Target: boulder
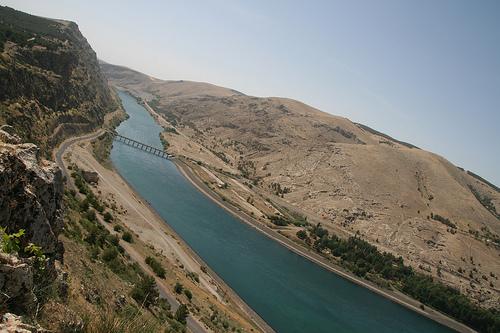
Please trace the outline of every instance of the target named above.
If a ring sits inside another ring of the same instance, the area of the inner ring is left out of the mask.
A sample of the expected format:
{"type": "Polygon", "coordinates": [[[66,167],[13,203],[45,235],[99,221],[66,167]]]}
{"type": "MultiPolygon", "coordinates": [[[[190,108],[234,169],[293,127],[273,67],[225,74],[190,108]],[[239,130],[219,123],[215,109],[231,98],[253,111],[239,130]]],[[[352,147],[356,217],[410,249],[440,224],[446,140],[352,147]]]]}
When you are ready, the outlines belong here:
{"type": "Polygon", "coordinates": [[[30,312],[33,308],[36,301],[36,297],[33,292],[33,269],[29,259],[23,259],[16,256],[3,253],[0,252],[0,290],[2,291],[0,294],[0,304],[6,304],[10,310],[25,312],[30,312]]]}
{"type": "Polygon", "coordinates": [[[0,126],[0,141],[7,142],[5,143],[17,144],[21,142],[21,139],[16,135],[14,130],[11,126],[7,125],[4,125],[0,126]]]}
{"type": "Polygon", "coordinates": [[[11,333],[34,333],[49,332],[41,328],[33,326],[22,322],[22,318],[21,317],[11,313],[5,313],[2,317],[0,324],[0,332],[11,333]]]}

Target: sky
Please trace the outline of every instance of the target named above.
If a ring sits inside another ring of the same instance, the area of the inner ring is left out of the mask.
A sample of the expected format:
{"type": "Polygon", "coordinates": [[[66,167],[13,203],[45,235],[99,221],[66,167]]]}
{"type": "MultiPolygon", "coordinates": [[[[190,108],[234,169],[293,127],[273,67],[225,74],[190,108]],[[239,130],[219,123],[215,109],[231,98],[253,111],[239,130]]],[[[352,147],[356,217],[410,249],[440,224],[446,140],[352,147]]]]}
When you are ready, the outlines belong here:
{"type": "Polygon", "coordinates": [[[75,21],[101,60],[115,64],[123,65],[162,79],[203,81],[235,89],[249,95],[287,97],[299,100],[329,113],[346,117],[392,136],[443,156],[455,164],[476,173],[500,186],[500,1],[423,0],[333,1],[289,1],[268,0],[238,1],[222,0],[142,1],[0,0],[1,4],[37,15],[75,21]]]}

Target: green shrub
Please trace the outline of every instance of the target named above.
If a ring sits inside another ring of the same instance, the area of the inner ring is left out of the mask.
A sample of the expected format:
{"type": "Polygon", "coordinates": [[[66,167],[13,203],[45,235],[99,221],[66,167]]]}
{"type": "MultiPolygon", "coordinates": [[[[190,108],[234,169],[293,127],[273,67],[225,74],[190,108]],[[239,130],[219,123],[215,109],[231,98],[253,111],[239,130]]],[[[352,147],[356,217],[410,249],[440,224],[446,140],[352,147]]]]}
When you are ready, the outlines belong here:
{"type": "Polygon", "coordinates": [[[129,232],[124,232],[122,236],[122,239],[127,242],[129,243],[133,243],[133,237],[131,233],[129,232]]]}
{"type": "Polygon", "coordinates": [[[106,222],[110,223],[113,219],[113,217],[111,213],[107,211],[103,214],[103,217],[105,221],[106,222]]]}
{"type": "Polygon", "coordinates": [[[184,293],[189,300],[191,301],[193,296],[191,291],[188,289],[184,289],[184,293]]]}
{"type": "Polygon", "coordinates": [[[81,212],[87,212],[90,207],[89,201],[86,199],[85,199],[80,202],[80,207],[79,207],[81,212]]]}
{"type": "Polygon", "coordinates": [[[456,230],[457,226],[447,218],[444,217],[437,214],[433,214],[431,211],[431,218],[444,224],[456,230]]]}
{"type": "Polygon", "coordinates": [[[101,257],[104,261],[108,262],[118,257],[118,252],[115,247],[109,247],[104,250],[101,257]]]}
{"type": "Polygon", "coordinates": [[[145,276],[145,277],[135,285],[131,292],[131,296],[136,302],[142,306],[147,307],[154,305],[159,295],[157,288],[156,283],[153,277],[149,276],[145,276]]]}
{"type": "Polygon", "coordinates": [[[285,218],[278,215],[272,215],[274,216],[270,216],[269,218],[273,224],[277,225],[278,226],[287,226],[290,222],[286,219],[285,218]]]}
{"type": "Polygon", "coordinates": [[[97,259],[100,253],[100,251],[99,247],[94,246],[90,248],[89,253],[90,258],[95,260],[96,259],[97,259]]]}
{"type": "Polygon", "coordinates": [[[96,214],[94,210],[88,210],[84,215],[84,217],[90,221],[96,222],[97,220],[96,214]]]}
{"type": "MultiPolygon", "coordinates": [[[[470,185],[469,186],[469,187],[471,191],[478,201],[492,214],[498,219],[500,220],[500,212],[498,212],[497,213],[495,204],[492,202],[492,198],[486,195],[483,195],[476,190],[475,188],[470,185]]],[[[492,186],[496,189],[497,193],[499,191],[497,187],[476,175],[478,177],[483,181],[492,186]]]]}
{"type": "Polygon", "coordinates": [[[165,278],[166,271],[165,270],[162,266],[160,262],[158,262],[155,258],[148,256],[145,261],[151,268],[157,276],[163,279],[165,278]]]}
{"type": "Polygon", "coordinates": [[[323,238],[324,236],[328,236],[328,230],[322,228],[321,223],[316,224],[318,225],[312,227],[311,234],[312,234],[319,238],[323,238]]]}
{"type": "Polygon", "coordinates": [[[188,272],[186,275],[186,276],[199,283],[199,275],[195,272],[188,272]]]}
{"type": "Polygon", "coordinates": [[[303,240],[307,238],[307,232],[304,230],[301,230],[297,231],[296,235],[299,239],[303,240]]]}
{"type": "Polygon", "coordinates": [[[178,282],[176,282],[176,284],[174,286],[174,290],[177,294],[181,294],[184,288],[182,284],[178,282]]]}
{"type": "Polygon", "coordinates": [[[88,235],[84,239],[84,241],[92,245],[96,245],[100,247],[104,247],[105,243],[111,241],[108,238],[109,232],[101,226],[89,221],[86,219],[81,219],[82,226],[88,231],[88,235]]]}
{"type": "Polygon", "coordinates": [[[108,308],[100,309],[96,315],[88,316],[83,329],[75,329],[73,322],[65,323],[67,327],[63,326],[59,326],[59,332],[71,332],[92,333],[96,332],[117,333],[136,333],[134,332],[149,333],[164,332],[164,324],[159,322],[153,317],[144,313],[135,307],[130,306],[126,306],[123,310],[118,312],[113,308],[108,308]]]}
{"type": "Polygon", "coordinates": [[[189,314],[189,311],[186,305],[182,303],[176,311],[174,316],[175,320],[176,320],[181,323],[186,324],[186,320],[189,314]]]}
{"type": "Polygon", "coordinates": [[[124,263],[119,257],[115,257],[115,258],[106,261],[106,264],[111,271],[119,276],[123,278],[127,275],[127,267],[124,263]]]}
{"type": "Polygon", "coordinates": [[[0,227],[1,243],[1,248],[3,252],[8,253],[12,253],[19,252],[20,248],[20,238],[25,235],[25,231],[24,229],[20,229],[17,233],[9,234],[6,231],[5,227],[0,227]]]}
{"type": "Polygon", "coordinates": [[[109,234],[106,236],[106,240],[115,247],[118,247],[119,243],[119,237],[117,235],[113,235],[109,234]]]}

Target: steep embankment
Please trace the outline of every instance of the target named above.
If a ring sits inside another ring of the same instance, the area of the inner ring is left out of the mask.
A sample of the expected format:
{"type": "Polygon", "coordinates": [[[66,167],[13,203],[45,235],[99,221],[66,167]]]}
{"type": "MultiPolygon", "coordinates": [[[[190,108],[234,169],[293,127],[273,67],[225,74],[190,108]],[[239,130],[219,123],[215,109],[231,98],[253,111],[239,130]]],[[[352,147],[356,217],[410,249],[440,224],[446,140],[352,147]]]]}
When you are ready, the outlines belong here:
{"type": "Polygon", "coordinates": [[[101,74],[95,53],[80,32],[76,24],[72,22],[48,19],[30,15],[7,7],[0,7],[0,123],[5,123],[15,127],[23,141],[37,143],[44,153],[69,135],[90,130],[101,124],[106,113],[115,109],[116,105],[107,84],[101,74]]]}
{"type": "Polygon", "coordinates": [[[165,128],[164,138],[170,152],[199,162],[199,174],[206,176],[206,182],[222,196],[266,224],[277,214],[285,219],[273,219],[282,232],[297,240],[295,233],[302,228],[289,223],[298,217],[283,208],[296,210],[315,224],[319,221],[327,229],[341,235],[358,235],[380,249],[402,257],[416,269],[457,288],[483,306],[498,308],[500,295],[498,287],[500,243],[500,196],[498,189],[438,156],[341,117],[333,116],[296,101],[282,98],[258,98],[244,95],[235,91],[207,84],[187,81],[162,81],[123,67],[100,64],[112,84],[123,87],[146,100],[152,108],[162,116],[160,120],[165,128]]]}

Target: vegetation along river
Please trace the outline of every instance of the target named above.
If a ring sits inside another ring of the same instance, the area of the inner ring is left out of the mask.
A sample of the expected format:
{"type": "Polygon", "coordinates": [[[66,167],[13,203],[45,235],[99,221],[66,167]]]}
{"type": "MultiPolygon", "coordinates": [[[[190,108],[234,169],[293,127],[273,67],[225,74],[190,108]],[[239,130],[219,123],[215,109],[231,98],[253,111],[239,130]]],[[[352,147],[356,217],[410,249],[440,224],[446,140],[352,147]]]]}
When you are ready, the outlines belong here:
{"type": "MultiPolygon", "coordinates": [[[[172,162],[115,141],[111,154],[112,162],[118,171],[131,185],[215,272],[255,311],[277,332],[425,332],[450,332],[451,330],[433,321],[326,270],[280,245],[234,217],[201,193],[181,174],[172,162]]],[[[158,148],[162,147],[159,136],[162,129],[142,106],[131,96],[123,92],[118,92],[124,107],[130,117],[117,128],[118,133],[158,148]]]]}

